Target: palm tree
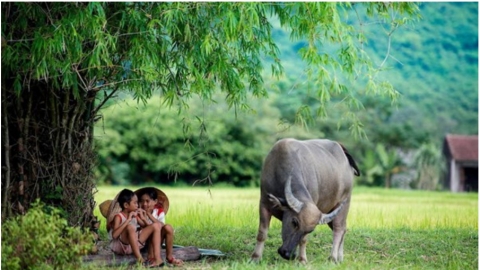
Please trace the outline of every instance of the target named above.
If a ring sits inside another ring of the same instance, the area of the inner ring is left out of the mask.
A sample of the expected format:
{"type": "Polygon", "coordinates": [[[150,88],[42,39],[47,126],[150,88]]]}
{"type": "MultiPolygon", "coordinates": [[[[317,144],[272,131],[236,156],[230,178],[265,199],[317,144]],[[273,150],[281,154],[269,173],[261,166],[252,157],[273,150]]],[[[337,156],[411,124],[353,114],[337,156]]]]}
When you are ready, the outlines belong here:
{"type": "Polygon", "coordinates": [[[404,163],[397,153],[397,152],[393,150],[389,150],[382,144],[378,144],[376,147],[376,153],[379,160],[379,164],[385,177],[385,188],[391,188],[391,179],[393,175],[398,173],[404,170],[404,163]]]}
{"type": "Polygon", "coordinates": [[[439,148],[432,143],[428,143],[426,144],[422,144],[421,146],[414,156],[414,160],[413,165],[417,172],[417,177],[414,183],[416,188],[420,189],[431,190],[435,190],[438,184],[440,175],[443,169],[443,165],[441,152],[439,148]]]}
{"type": "Polygon", "coordinates": [[[398,155],[396,151],[387,149],[384,144],[378,143],[373,151],[372,149],[367,149],[362,159],[362,169],[363,175],[359,182],[361,184],[372,186],[379,186],[383,183],[387,189],[391,187],[391,179],[393,175],[398,173],[404,170],[404,163],[398,155]]]}

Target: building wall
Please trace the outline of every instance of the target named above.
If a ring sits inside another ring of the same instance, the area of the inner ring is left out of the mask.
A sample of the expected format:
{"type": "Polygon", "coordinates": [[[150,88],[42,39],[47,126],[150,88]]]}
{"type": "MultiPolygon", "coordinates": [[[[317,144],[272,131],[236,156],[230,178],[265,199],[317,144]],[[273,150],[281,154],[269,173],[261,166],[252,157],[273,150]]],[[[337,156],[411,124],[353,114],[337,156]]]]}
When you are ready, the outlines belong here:
{"type": "Polygon", "coordinates": [[[449,183],[449,188],[451,192],[478,192],[478,163],[470,161],[471,162],[457,162],[454,160],[450,160],[449,165],[449,181],[446,183],[449,183]]]}
{"type": "Polygon", "coordinates": [[[454,161],[456,160],[451,159],[450,162],[450,191],[455,192],[462,192],[463,190],[463,188],[460,183],[460,171],[461,167],[454,161]]]}

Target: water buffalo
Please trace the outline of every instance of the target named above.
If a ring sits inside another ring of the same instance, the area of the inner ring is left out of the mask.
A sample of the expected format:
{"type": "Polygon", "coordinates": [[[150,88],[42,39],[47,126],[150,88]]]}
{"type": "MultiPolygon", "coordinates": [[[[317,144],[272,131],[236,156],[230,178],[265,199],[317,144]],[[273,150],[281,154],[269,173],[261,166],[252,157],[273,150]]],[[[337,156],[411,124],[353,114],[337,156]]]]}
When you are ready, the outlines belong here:
{"type": "Polygon", "coordinates": [[[299,262],[307,263],[306,252],[306,236],[314,230],[317,224],[328,224],[333,232],[333,245],[331,253],[331,259],[338,262],[343,260],[343,244],[346,231],[346,220],[349,208],[352,188],[353,176],[360,175],[357,165],[352,157],[343,146],[336,142],[324,139],[318,139],[302,141],[290,138],[280,140],[274,145],[264,161],[261,176],[261,194],[259,211],[260,217],[256,248],[251,257],[251,261],[259,261],[262,255],[272,215],[282,222],[282,245],[277,252],[285,259],[296,259],[296,249],[299,245],[299,262]]]}

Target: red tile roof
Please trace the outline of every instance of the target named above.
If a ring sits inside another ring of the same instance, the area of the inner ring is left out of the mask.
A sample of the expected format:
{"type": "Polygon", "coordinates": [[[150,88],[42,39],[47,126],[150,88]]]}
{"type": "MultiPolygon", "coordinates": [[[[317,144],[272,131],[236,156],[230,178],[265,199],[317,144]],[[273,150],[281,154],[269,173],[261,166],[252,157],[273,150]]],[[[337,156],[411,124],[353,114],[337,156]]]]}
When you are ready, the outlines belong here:
{"type": "Polygon", "coordinates": [[[459,135],[447,134],[445,140],[448,146],[448,149],[453,159],[460,161],[478,161],[478,135],[471,136],[463,135],[459,135]]]}

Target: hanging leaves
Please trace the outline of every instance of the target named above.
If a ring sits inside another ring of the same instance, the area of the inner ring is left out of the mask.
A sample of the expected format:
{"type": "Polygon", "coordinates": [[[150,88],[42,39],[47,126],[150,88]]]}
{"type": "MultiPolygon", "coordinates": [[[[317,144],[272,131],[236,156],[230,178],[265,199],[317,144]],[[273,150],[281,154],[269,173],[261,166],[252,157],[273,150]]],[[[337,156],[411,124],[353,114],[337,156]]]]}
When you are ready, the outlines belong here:
{"type": "MultiPolygon", "coordinates": [[[[203,92],[211,92],[217,89],[226,93],[225,97],[232,106],[247,100],[237,98],[246,94],[234,94],[251,91],[256,97],[265,97],[267,92],[263,85],[263,69],[262,58],[267,57],[274,60],[271,65],[271,74],[277,77],[282,75],[281,55],[272,37],[272,21],[278,18],[282,26],[291,29],[291,39],[296,40],[307,40],[308,46],[300,50],[300,55],[309,66],[307,76],[309,87],[325,89],[323,85],[328,84],[329,94],[322,90],[318,98],[322,102],[329,101],[328,96],[335,93],[347,94],[355,89],[348,89],[336,76],[357,77],[365,70],[367,75],[377,71],[373,68],[364,69],[364,65],[372,65],[360,46],[366,41],[363,32],[348,20],[344,20],[348,10],[355,9],[361,4],[323,2],[299,3],[195,3],[191,2],[165,3],[50,3],[46,4],[22,3],[17,5],[19,17],[4,16],[2,26],[9,45],[20,42],[25,46],[18,50],[5,50],[10,56],[2,58],[10,61],[5,64],[6,74],[17,74],[19,69],[22,76],[45,81],[55,79],[57,87],[88,90],[115,87],[134,92],[137,97],[143,99],[158,89],[173,101],[190,97],[193,92],[204,97],[203,92]],[[324,43],[339,43],[338,52],[323,52],[324,43]],[[165,94],[172,91],[175,95],[165,94]]],[[[414,15],[417,11],[416,5],[409,3],[366,3],[365,13],[369,16],[378,16],[384,20],[391,19],[394,26],[409,22],[409,17],[401,14],[414,15]]],[[[379,88],[393,98],[397,95],[389,85],[370,79],[365,89],[375,94],[379,88]]],[[[22,80],[22,90],[29,84],[29,80],[22,80]]]]}
{"type": "Polygon", "coordinates": [[[164,106],[178,106],[179,112],[188,107],[190,99],[196,96],[209,101],[220,96],[233,110],[254,110],[247,103],[251,97],[266,97],[269,91],[264,84],[264,70],[270,70],[274,78],[284,76],[280,51],[274,39],[273,22],[290,31],[292,40],[304,41],[306,45],[299,54],[306,64],[305,75],[306,94],[315,104],[301,104],[296,114],[297,121],[305,126],[313,123],[313,116],[327,116],[327,104],[336,99],[345,105],[345,121],[350,122],[353,135],[362,133],[362,126],[354,111],[363,107],[356,96],[369,93],[387,95],[393,98],[398,94],[387,82],[377,81],[376,74],[385,67],[373,65],[361,46],[367,41],[361,26],[347,16],[351,10],[377,18],[390,26],[385,28],[389,38],[397,27],[409,21],[403,18],[417,13],[416,5],[411,3],[398,3],[272,2],[34,2],[2,3],[2,96],[2,105],[10,118],[2,131],[11,143],[8,147],[18,147],[7,156],[13,162],[3,195],[7,204],[2,204],[2,218],[10,206],[17,206],[20,213],[35,196],[49,198],[52,204],[61,205],[70,215],[70,224],[86,224],[91,220],[94,204],[91,193],[93,183],[92,168],[95,164],[93,142],[93,124],[101,107],[111,98],[122,91],[131,93],[137,100],[145,103],[156,91],[162,95],[164,106]],[[327,49],[326,43],[336,45],[335,49],[327,49]],[[57,187],[61,187],[62,194],[57,194],[57,187]]]}

